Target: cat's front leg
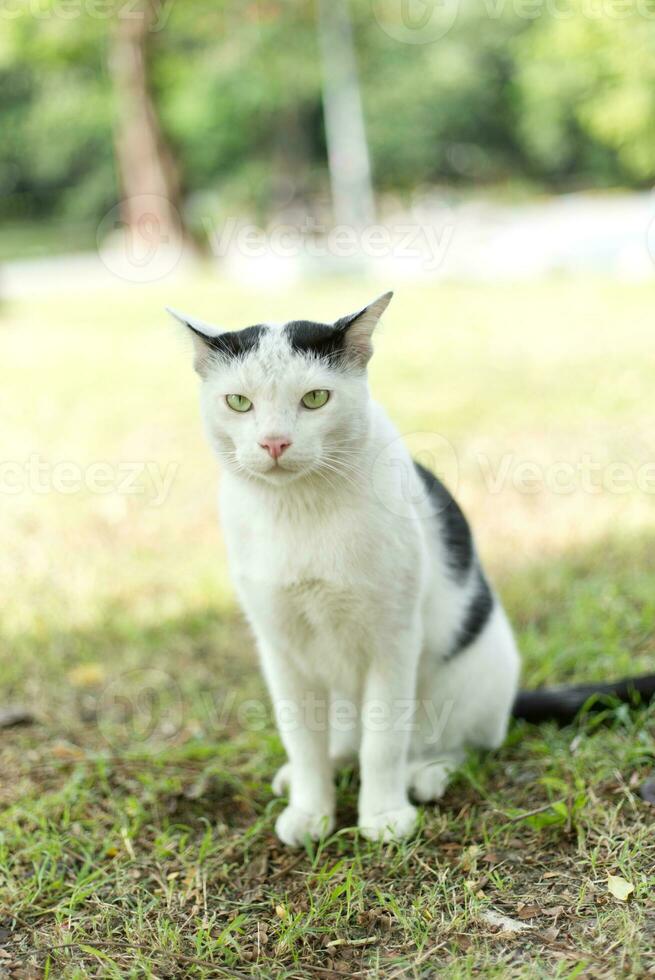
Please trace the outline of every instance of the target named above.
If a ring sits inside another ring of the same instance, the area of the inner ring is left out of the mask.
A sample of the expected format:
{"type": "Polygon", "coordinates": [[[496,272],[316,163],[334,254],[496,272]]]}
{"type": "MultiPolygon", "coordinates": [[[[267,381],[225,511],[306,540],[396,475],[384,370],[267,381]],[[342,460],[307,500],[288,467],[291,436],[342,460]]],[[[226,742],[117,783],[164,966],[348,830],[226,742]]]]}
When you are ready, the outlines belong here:
{"type": "MultiPolygon", "coordinates": [[[[358,761],[360,739],[359,720],[359,699],[355,700],[333,689],[330,695],[329,754],[333,777],[342,769],[358,761]]],[[[291,764],[287,761],[279,768],[272,781],[272,790],[275,795],[282,796],[288,793],[291,785],[291,764]]]]}
{"type": "Polygon", "coordinates": [[[407,793],[408,753],[414,715],[416,707],[415,700],[416,667],[420,651],[419,631],[411,630],[395,643],[396,650],[374,660],[367,675],[362,704],[362,738],[360,756],[359,828],[367,838],[385,840],[401,839],[410,835],[416,827],[417,809],[410,804],[407,793]]]}
{"type": "Polygon", "coordinates": [[[276,834],[288,846],[301,846],[306,838],[318,839],[329,834],[334,829],[335,795],[332,764],[329,759],[329,734],[327,718],[327,692],[313,683],[309,684],[286,659],[267,651],[263,656],[264,670],[272,700],[277,724],[288,758],[289,804],[276,820],[276,834]]]}

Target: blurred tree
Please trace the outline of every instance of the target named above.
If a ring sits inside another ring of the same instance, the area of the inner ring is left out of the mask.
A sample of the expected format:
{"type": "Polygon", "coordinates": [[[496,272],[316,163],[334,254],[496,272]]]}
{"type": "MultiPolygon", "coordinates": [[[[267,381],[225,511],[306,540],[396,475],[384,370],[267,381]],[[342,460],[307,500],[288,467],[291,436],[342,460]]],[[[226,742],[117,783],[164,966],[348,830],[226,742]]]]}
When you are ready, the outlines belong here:
{"type": "Polygon", "coordinates": [[[545,176],[565,172],[576,173],[583,182],[649,184],[655,175],[655,6],[651,1],[637,7],[616,8],[616,15],[591,10],[582,0],[568,0],[560,16],[539,19],[516,50],[516,84],[520,97],[520,132],[528,152],[545,176]]]}
{"type": "Polygon", "coordinates": [[[115,147],[122,194],[121,216],[126,234],[142,239],[144,232],[144,223],[164,242],[172,243],[186,236],[182,216],[180,182],[177,167],[162,131],[151,93],[150,68],[152,53],[151,49],[159,8],[153,0],[140,0],[130,5],[130,16],[117,16],[111,29],[108,63],[115,97],[115,147]]]}
{"type": "Polygon", "coordinates": [[[510,42],[530,26],[515,15],[509,5],[498,7],[498,16],[490,17],[482,9],[461,2],[454,24],[437,42],[421,44],[402,43],[371,20],[371,4],[358,0],[356,26],[364,104],[376,183],[381,189],[410,190],[439,182],[474,186],[505,181],[508,177],[521,178],[526,174],[525,160],[516,141],[515,114],[511,85],[513,66],[510,42]]]}
{"type": "Polygon", "coordinates": [[[41,0],[39,18],[32,16],[29,2],[17,8],[14,15],[3,18],[3,29],[0,35],[0,83],[3,95],[0,105],[0,206],[3,217],[18,221],[64,215],[75,220],[100,217],[115,199],[116,192],[111,135],[111,105],[108,82],[103,69],[103,38],[107,26],[80,15],[74,22],[56,15],[57,3],[41,0]]]}
{"type": "Polygon", "coordinates": [[[375,211],[368,150],[363,116],[348,0],[318,0],[318,26],[323,78],[323,100],[330,178],[336,223],[365,227],[373,222],[375,211]]]}
{"type": "Polygon", "coordinates": [[[313,5],[274,0],[232,0],[228,2],[191,0],[173,6],[159,46],[154,71],[157,97],[166,129],[181,151],[190,188],[215,193],[221,213],[234,210],[262,217],[269,211],[299,203],[304,207],[323,190],[322,181],[325,175],[325,143],[322,124],[320,64],[313,5]]]}
{"type": "MultiPolygon", "coordinates": [[[[328,198],[329,179],[322,102],[321,64],[314,5],[283,0],[197,0],[155,5],[159,20],[141,40],[113,33],[114,17],[89,15],[81,5],[75,17],[63,17],[61,0],[39,0],[40,17],[33,16],[31,0],[13,0],[0,37],[0,131],[0,215],[17,219],[64,216],[96,223],[121,196],[142,193],[126,183],[150,163],[150,187],[168,187],[163,196],[177,203],[178,181],[169,158],[180,162],[187,194],[180,214],[207,213],[207,193],[217,220],[229,212],[259,216],[298,206],[298,214],[328,198]],[[106,58],[111,45],[147,49],[147,75],[136,78],[106,58]],[[113,133],[116,119],[122,167],[116,174],[113,133]],[[137,162],[127,162],[127,130],[133,133],[137,162]],[[128,94],[140,91],[135,103],[128,94]]],[[[402,192],[444,181],[464,187],[527,179],[548,186],[642,186],[651,180],[655,166],[655,38],[648,6],[616,16],[599,9],[592,17],[582,0],[564,0],[531,18],[519,16],[516,5],[494,5],[493,10],[460,3],[454,23],[436,43],[403,43],[382,29],[370,0],[350,0],[363,106],[376,190],[402,192]]]]}

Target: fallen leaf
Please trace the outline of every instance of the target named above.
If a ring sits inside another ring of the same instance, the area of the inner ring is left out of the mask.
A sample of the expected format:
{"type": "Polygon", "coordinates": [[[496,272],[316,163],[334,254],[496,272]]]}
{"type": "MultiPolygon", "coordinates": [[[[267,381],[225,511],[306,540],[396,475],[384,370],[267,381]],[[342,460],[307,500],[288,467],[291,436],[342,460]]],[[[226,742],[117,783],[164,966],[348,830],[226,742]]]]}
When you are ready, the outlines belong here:
{"type": "Polygon", "coordinates": [[[559,905],[554,907],[543,910],[543,914],[556,918],[564,914],[565,910],[563,906],[559,905]]]}
{"type": "Polygon", "coordinates": [[[51,749],[51,754],[56,758],[62,760],[78,760],[84,758],[85,754],[83,750],[77,746],[64,742],[56,742],[51,749]]]}
{"type": "Polygon", "coordinates": [[[507,933],[516,933],[531,929],[532,926],[489,909],[480,912],[480,918],[488,924],[507,933]]]}
{"type": "Polygon", "coordinates": [[[533,904],[531,905],[524,905],[518,910],[518,914],[521,919],[530,919],[542,914],[542,911],[540,907],[533,904]]]}
{"type": "Polygon", "coordinates": [[[634,885],[622,877],[620,876],[608,875],[608,891],[616,898],[621,901],[626,901],[630,895],[634,890],[634,885]]]}

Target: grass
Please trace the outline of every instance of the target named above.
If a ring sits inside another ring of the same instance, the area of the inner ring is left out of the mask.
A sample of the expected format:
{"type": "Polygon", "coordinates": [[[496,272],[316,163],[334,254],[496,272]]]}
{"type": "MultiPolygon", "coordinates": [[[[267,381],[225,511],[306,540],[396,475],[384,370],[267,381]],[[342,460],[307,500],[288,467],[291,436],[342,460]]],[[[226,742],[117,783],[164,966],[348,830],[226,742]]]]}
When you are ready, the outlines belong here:
{"type": "Polygon", "coordinates": [[[5,261],[40,258],[47,258],[72,252],[81,252],[95,248],[97,229],[94,222],[79,223],[68,220],[52,221],[23,221],[12,223],[4,221],[0,241],[0,261],[5,261]]]}
{"type": "MultiPolygon", "coordinates": [[[[108,296],[35,297],[5,309],[0,329],[2,445],[4,458],[0,558],[0,706],[23,704],[33,723],[0,730],[0,974],[28,977],[295,977],[642,976],[655,970],[655,850],[652,809],[638,791],[653,769],[655,710],[610,705],[565,730],[516,724],[499,754],[471,756],[438,808],[425,808],[418,838],[399,847],[368,844],[355,833],[356,774],[341,776],[339,830],[327,843],[296,853],[280,848],[271,830],[282,803],[271,796],[270,778],[282,759],[247,631],[234,607],[215,510],[215,469],[202,440],[188,353],[158,311],[167,301],[232,325],[293,315],[338,315],[385,286],[328,281],[267,295],[203,277],[168,287],[118,288],[108,296]],[[111,468],[103,493],[73,485],[97,462],[111,468]],[[118,488],[126,462],[140,466],[139,493],[118,488]],[[609,892],[610,874],[634,886],[626,902],[609,892]],[[173,479],[165,494],[151,478],[166,471],[173,479]],[[53,466],[70,463],[67,480],[53,466]]],[[[520,636],[526,685],[590,679],[653,670],[655,589],[653,485],[647,480],[653,428],[652,287],[563,281],[509,287],[406,286],[399,291],[379,344],[371,383],[415,448],[440,464],[464,503],[520,636]],[[622,483],[607,467],[624,463],[622,483]]]]}

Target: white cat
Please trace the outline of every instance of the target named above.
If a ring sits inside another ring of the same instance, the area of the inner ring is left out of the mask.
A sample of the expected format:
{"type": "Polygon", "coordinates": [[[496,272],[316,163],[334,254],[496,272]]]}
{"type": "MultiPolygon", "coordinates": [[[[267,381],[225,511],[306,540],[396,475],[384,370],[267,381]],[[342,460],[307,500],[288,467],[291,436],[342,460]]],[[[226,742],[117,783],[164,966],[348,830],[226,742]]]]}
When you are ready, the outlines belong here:
{"type": "Polygon", "coordinates": [[[232,576],[241,603],[253,628],[288,762],[274,778],[275,793],[289,792],[289,803],[276,822],[277,835],[289,846],[330,833],[335,825],[334,769],[341,761],[358,757],[360,766],[359,827],[365,836],[387,840],[412,834],[418,813],[408,797],[420,802],[438,800],[467,746],[496,747],[503,741],[517,686],[519,660],[510,625],[481,568],[466,520],[445,487],[428,471],[414,463],[385,411],[370,398],[366,371],[374,328],[393,295],[388,292],[361,311],[329,325],[301,320],[226,332],[171,310],[191,331],[201,386],[202,413],[209,440],[222,465],[220,505],[232,576]]]}

